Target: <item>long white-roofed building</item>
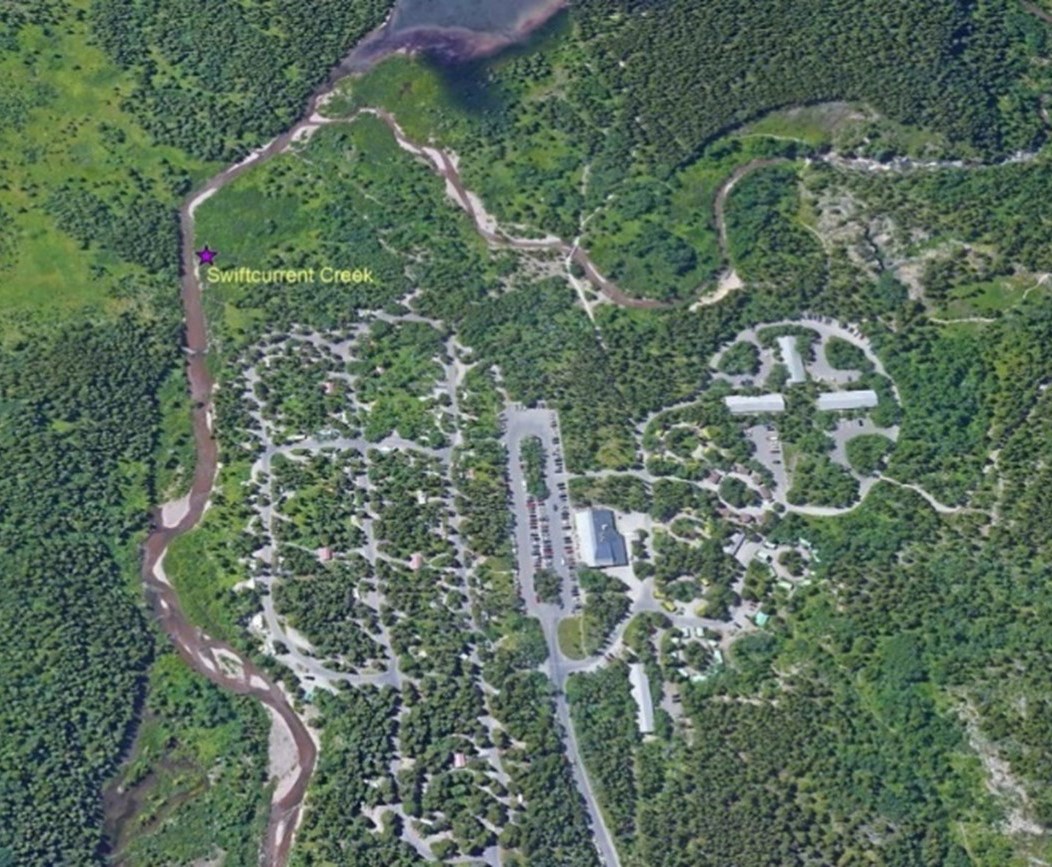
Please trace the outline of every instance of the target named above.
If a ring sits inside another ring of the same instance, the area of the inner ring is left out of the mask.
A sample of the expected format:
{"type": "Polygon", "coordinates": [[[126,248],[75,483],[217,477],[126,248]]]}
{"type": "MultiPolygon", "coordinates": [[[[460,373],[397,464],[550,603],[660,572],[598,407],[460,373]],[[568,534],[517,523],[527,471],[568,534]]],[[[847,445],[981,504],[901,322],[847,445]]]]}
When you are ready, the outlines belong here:
{"type": "Polygon", "coordinates": [[[789,373],[789,384],[801,383],[806,381],[806,374],[805,367],[797,346],[797,337],[793,335],[784,335],[777,338],[782,359],[789,373]]]}
{"type": "Polygon", "coordinates": [[[785,411],[785,404],[783,396],[777,392],[763,395],[750,396],[738,395],[731,395],[724,398],[724,402],[730,412],[735,415],[773,413],[780,413],[785,411]]]}
{"type": "Polygon", "coordinates": [[[826,393],[820,394],[817,401],[817,406],[819,410],[827,411],[850,410],[869,408],[878,406],[878,396],[874,390],[853,390],[826,393]]]}
{"type": "Polygon", "coordinates": [[[642,663],[635,663],[629,666],[629,677],[632,695],[637,705],[637,722],[640,733],[645,734],[653,733],[655,726],[653,704],[648,677],[642,663]]]}

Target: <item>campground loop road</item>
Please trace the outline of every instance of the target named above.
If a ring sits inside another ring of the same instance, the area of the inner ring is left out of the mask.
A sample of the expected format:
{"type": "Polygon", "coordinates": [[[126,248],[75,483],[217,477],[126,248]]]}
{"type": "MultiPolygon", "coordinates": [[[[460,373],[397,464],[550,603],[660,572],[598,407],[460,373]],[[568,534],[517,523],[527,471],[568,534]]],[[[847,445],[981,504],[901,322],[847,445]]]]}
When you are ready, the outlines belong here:
{"type": "MultiPolygon", "coordinates": [[[[173,539],[197,527],[206,509],[218,471],[218,447],[212,432],[212,396],[215,384],[207,364],[209,341],[203,303],[203,287],[195,257],[194,213],[199,205],[250,169],[263,164],[326,124],[353,121],[360,113],[374,114],[389,127],[401,147],[423,158],[446,182],[451,196],[470,217],[478,233],[490,243],[526,251],[545,250],[560,253],[579,266],[596,291],[618,306],[662,310],[675,306],[657,300],[632,297],[602,275],[583,247],[553,236],[535,239],[519,238],[504,230],[487,214],[478,198],[466,189],[453,156],[435,147],[412,143],[390,113],[370,107],[349,118],[328,118],[319,111],[340,82],[355,70],[353,52],[313,94],[300,121],[260,149],[215,175],[185,201],[180,210],[181,264],[181,298],[185,317],[184,338],[196,460],[192,484],[178,517],[166,524],[168,508],[156,510],[152,529],[144,544],[142,573],[148,599],[160,624],[179,652],[194,669],[219,686],[239,694],[250,695],[264,703],[288,728],[297,753],[290,784],[275,791],[261,858],[266,867],[282,867],[287,861],[293,837],[300,819],[308,783],[317,761],[317,748],[311,734],[281,689],[235,649],[210,637],[189,622],[182,609],[177,595],[163,573],[163,557],[173,539]]],[[[755,161],[738,168],[718,192],[715,210],[723,254],[727,259],[723,205],[732,187],[747,173],[773,161],[755,161]]],[[[699,300],[700,304],[716,302],[740,284],[728,283],[719,293],[699,300]]]]}
{"type": "MultiPolygon", "coordinates": [[[[302,813],[309,781],[317,761],[317,748],[312,735],[281,688],[234,648],[209,636],[188,621],[177,594],[164,574],[163,558],[173,540],[197,527],[204,515],[219,470],[218,446],[212,428],[214,380],[208,368],[209,338],[203,303],[203,287],[195,252],[195,211],[201,204],[251,168],[262,165],[326,123],[341,121],[320,116],[319,109],[348,71],[341,64],[311,98],[305,114],[293,127],[244,159],[216,174],[186,200],[180,209],[181,268],[181,300],[184,312],[184,346],[192,411],[195,465],[190,492],[181,502],[181,514],[168,524],[164,517],[175,502],[155,511],[151,530],[144,544],[142,572],[146,595],[160,625],[188,665],[215,684],[237,694],[252,696],[265,705],[288,730],[297,753],[288,784],[278,788],[272,801],[265,840],[261,850],[261,863],[269,867],[285,866],[302,813]]],[[[523,250],[552,249],[566,254],[581,266],[595,288],[615,303],[630,307],[651,308],[666,306],[654,300],[632,298],[604,279],[583,250],[557,238],[519,239],[497,228],[488,229],[475,206],[475,198],[465,188],[453,159],[443,152],[411,143],[391,114],[375,109],[366,109],[384,121],[402,146],[427,158],[447,182],[483,237],[490,242],[523,250]]]]}
{"type": "Polygon", "coordinates": [[[297,753],[291,784],[276,790],[260,860],[268,867],[285,865],[300,818],[307,788],[317,762],[317,747],[309,730],[280,688],[234,648],[207,635],[188,621],[175,591],[164,575],[163,558],[172,540],[196,527],[204,514],[218,473],[218,446],[212,432],[212,399],[215,383],[208,367],[209,340],[203,302],[204,290],[195,255],[195,211],[203,202],[251,169],[290,149],[298,141],[327,123],[350,122],[363,113],[375,115],[387,125],[401,147],[426,159],[446,182],[454,200],[467,212],[479,234],[492,244],[523,250],[550,250],[564,255],[580,266],[592,286],[612,302],[625,307],[657,309],[672,306],[659,301],[632,297],[603,277],[584,249],[555,236],[533,239],[516,237],[492,223],[475,195],[466,189],[453,157],[434,147],[417,145],[408,138],[392,114],[379,109],[364,109],[350,118],[328,118],[319,111],[340,82],[354,71],[353,52],[312,95],[303,116],[290,129],[238,162],[219,172],[189,196],[180,209],[181,271],[181,297],[184,313],[184,346],[192,408],[195,466],[192,484],[181,515],[171,524],[164,523],[165,509],[155,510],[152,529],[144,543],[142,573],[147,597],[162,628],[191,667],[222,688],[259,699],[287,726],[297,753]],[[233,663],[233,671],[223,668],[220,658],[233,663]]]}
{"type": "Polygon", "coordinates": [[[341,76],[337,69],[310,100],[306,119],[247,158],[217,174],[189,198],[180,209],[181,268],[181,299],[184,311],[184,345],[191,402],[195,458],[193,481],[181,516],[171,524],[164,523],[165,508],[155,512],[154,525],[144,544],[142,574],[148,599],[162,627],[182,657],[197,671],[215,684],[237,694],[250,695],[268,707],[288,729],[297,754],[289,785],[275,791],[260,859],[266,867],[283,867],[287,862],[294,834],[300,820],[308,784],[317,762],[317,748],[311,734],[280,688],[234,648],[215,640],[190,623],[182,609],[177,595],[163,573],[163,557],[173,539],[197,527],[206,509],[218,471],[218,445],[212,432],[212,397],[215,383],[208,368],[209,339],[203,305],[203,290],[195,254],[194,212],[202,202],[253,166],[288,148],[341,76]],[[232,670],[221,665],[220,658],[233,663],[232,670]]]}

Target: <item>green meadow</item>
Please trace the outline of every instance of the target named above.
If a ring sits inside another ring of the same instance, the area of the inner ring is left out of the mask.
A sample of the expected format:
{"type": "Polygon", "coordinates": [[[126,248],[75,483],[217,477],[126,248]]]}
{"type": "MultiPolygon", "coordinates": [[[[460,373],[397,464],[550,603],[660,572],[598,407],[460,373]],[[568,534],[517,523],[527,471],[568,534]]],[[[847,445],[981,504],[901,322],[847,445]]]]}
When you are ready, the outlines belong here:
{"type": "MultiPolygon", "coordinates": [[[[57,27],[26,26],[17,33],[18,50],[0,54],[0,105],[6,120],[0,127],[1,176],[0,191],[0,314],[6,335],[31,323],[74,314],[109,315],[136,305],[135,293],[122,289],[131,281],[153,285],[157,279],[142,266],[123,260],[96,243],[83,243],[58,227],[53,212],[57,201],[73,188],[87,190],[118,212],[148,196],[176,208],[178,193],[207,175],[210,168],[175,149],[157,146],[121,104],[133,88],[131,77],[117,69],[92,39],[85,14],[90,4],[84,0],[73,0],[73,11],[57,27]]],[[[178,286],[173,278],[166,298],[159,292],[151,294],[150,302],[174,303],[178,286]]]]}

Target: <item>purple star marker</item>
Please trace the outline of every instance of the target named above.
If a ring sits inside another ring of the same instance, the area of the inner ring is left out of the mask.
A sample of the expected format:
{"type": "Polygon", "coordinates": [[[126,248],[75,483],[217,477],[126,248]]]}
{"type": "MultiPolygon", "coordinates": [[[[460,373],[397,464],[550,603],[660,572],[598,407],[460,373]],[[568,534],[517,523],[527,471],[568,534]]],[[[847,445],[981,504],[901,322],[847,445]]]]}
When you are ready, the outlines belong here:
{"type": "Polygon", "coordinates": [[[219,252],[211,250],[207,245],[201,250],[195,252],[199,259],[199,264],[203,265],[208,264],[212,264],[219,252]]]}

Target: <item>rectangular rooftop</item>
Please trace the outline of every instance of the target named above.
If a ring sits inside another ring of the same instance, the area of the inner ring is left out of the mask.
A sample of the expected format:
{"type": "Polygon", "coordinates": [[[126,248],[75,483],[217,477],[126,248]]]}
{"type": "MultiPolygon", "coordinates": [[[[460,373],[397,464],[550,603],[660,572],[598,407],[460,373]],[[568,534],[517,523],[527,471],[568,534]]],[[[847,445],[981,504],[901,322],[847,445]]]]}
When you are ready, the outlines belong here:
{"type": "Polygon", "coordinates": [[[854,390],[850,391],[832,392],[819,395],[817,405],[819,410],[829,411],[862,409],[878,406],[878,396],[874,390],[854,390]]]}
{"type": "Polygon", "coordinates": [[[617,531],[613,512],[608,509],[598,509],[595,508],[576,512],[574,518],[580,549],[581,559],[589,566],[600,568],[624,566],[628,564],[627,548],[623,537],[617,531]]]}
{"type": "Polygon", "coordinates": [[[645,734],[654,733],[654,712],[648,677],[642,663],[635,663],[629,667],[629,677],[632,695],[637,705],[637,722],[640,733],[645,734]]]}
{"type": "Polygon", "coordinates": [[[806,374],[804,364],[797,347],[797,337],[793,335],[784,335],[777,338],[783,362],[788,370],[789,374],[789,383],[794,384],[806,381],[806,374]]]}
{"type": "Polygon", "coordinates": [[[724,403],[732,414],[782,413],[785,409],[784,397],[778,393],[764,395],[750,396],[732,395],[724,398],[724,403]]]}

